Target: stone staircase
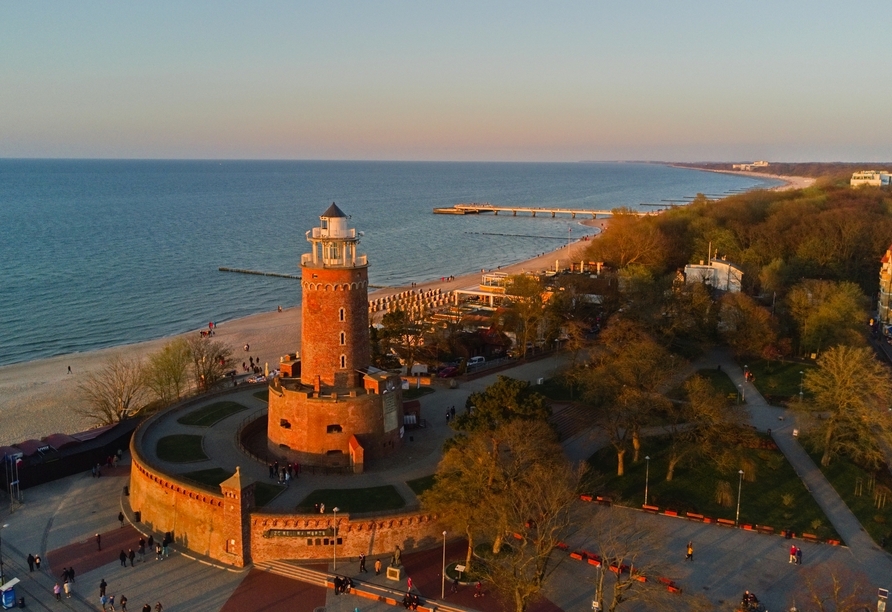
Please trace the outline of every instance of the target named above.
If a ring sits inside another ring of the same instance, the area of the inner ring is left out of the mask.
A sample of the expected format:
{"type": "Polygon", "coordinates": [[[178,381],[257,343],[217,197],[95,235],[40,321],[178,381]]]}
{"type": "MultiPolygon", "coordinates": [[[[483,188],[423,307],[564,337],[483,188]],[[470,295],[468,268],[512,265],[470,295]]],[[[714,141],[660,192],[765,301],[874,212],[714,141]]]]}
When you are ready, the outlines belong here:
{"type": "Polygon", "coordinates": [[[563,442],[591,428],[593,424],[591,418],[591,410],[583,405],[575,403],[563,403],[555,402],[552,405],[553,414],[548,421],[556,428],[560,441],[563,442]]]}

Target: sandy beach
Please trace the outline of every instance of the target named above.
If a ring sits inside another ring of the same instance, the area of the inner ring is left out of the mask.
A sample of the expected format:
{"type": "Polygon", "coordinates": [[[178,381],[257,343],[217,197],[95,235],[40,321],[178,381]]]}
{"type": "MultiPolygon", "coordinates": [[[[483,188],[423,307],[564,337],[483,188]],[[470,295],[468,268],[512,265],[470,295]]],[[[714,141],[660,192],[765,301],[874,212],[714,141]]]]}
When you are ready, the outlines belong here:
{"type": "MultiPolygon", "coordinates": [[[[0,445],[12,444],[29,439],[39,439],[54,433],[73,433],[86,430],[95,425],[73,410],[83,405],[79,397],[78,382],[86,375],[99,369],[105,360],[113,357],[144,358],[157,351],[173,338],[163,338],[150,341],[0,367],[0,445]]],[[[232,346],[234,359],[239,366],[251,356],[274,369],[281,356],[300,349],[301,312],[299,307],[263,313],[217,324],[215,339],[232,346]],[[244,352],[244,344],[250,345],[250,352],[244,352]]],[[[553,269],[557,260],[561,267],[567,267],[570,260],[578,262],[589,241],[578,241],[528,260],[516,263],[494,262],[502,264],[499,271],[511,274],[534,270],[553,269]]],[[[414,289],[440,288],[445,291],[477,285],[481,274],[475,273],[444,281],[437,279],[417,284],[414,289]]],[[[371,300],[411,289],[407,286],[374,290],[369,296],[371,300]]],[[[606,226],[608,220],[599,219],[582,222],[587,225],[606,226]]],[[[296,285],[288,291],[301,291],[296,285]]],[[[195,330],[186,335],[200,333],[195,330]]],[[[444,270],[444,276],[452,273],[444,270]]]]}
{"type": "Polygon", "coordinates": [[[716,169],[687,166],[677,166],[681,168],[694,169],[711,172],[744,176],[758,180],[766,178],[780,180],[784,182],[783,184],[770,188],[769,191],[783,191],[807,188],[811,186],[815,183],[816,178],[769,174],[758,172],[734,170],[720,170],[716,169]]]}

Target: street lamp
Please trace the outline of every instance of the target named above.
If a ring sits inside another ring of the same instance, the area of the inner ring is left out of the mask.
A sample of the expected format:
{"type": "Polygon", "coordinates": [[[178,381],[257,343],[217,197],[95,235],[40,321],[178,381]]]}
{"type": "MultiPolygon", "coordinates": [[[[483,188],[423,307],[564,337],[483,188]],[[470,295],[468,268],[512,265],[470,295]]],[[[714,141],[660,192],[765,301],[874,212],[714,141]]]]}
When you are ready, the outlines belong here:
{"type": "Polygon", "coordinates": [[[650,457],[646,455],[646,472],[645,493],[645,497],[644,504],[648,506],[648,497],[649,475],[649,465],[650,457]]]}
{"type": "Polygon", "coordinates": [[[445,598],[445,582],[446,560],[446,539],[447,531],[444,530],[442,533],[443,537],[443,545],[442,568],[441,593],[441,600],[445,598]]]}
{"type": "Polygon", "coordinates": [[[337,523],[337,514],[339,510],[338,506],[333,508],[334,521],[333,536],[334,536],[332,541],[333,545],[333,559],[334,571],[338,570],[337,569],[336,549],[338,528],[337,523]]]}
{"type": "Polygon", "coordinates": [[[803,381],[804,371],[800,371],[800,390],[799,394],[800,398],[800,403],[801,401],[802,403],[804,394],[803,393],[803,381]]]}
{"type": "Polygon", "coordinates": [[[737,525],[739,525],[740,503],[741,499],[742,483],[742,478],[744,474],[744,470],[739,470],[739,482],[738,495],[736,516],[735,523],[737,525]]]}

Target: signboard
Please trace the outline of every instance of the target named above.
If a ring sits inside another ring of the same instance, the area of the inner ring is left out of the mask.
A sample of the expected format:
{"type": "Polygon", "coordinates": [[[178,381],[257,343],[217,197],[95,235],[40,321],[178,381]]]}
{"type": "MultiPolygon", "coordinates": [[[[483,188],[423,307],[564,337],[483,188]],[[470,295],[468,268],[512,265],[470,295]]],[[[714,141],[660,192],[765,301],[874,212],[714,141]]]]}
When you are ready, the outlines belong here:
{"type": "Polygon", "coordinates": [[[391,432],[399,427],[398,418],[398,412],[397,408],[398,394],[391,391],[389,391],[382,394],[383,413],[384,423],[384,432],[391,432]]]}
{"type": "Polygon", "coordinates": [[[290,529],[271,529],[264,532],[264,537],[299,537],[303,538],[318,537],[330,537],[334,535],[334,531],[333,528],[327,528],[325,529],[306,530],[290,529]]]}

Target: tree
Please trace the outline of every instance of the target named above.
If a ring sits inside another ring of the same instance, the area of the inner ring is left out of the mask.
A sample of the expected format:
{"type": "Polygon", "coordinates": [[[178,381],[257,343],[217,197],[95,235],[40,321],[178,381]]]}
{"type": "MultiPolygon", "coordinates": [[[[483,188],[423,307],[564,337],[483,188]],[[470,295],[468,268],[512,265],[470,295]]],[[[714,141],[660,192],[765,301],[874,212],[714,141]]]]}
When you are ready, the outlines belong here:
{"type": "Polygon", "coordinates": [[[80,394],[87,404],[87,408],[75,409],[78,413],[90,418],[101,425],[113,424],[137,415],[146,405],[147,391],[144,379],[142,362],[137,359],[130,359],[118,356],[104,360],[99,370],[88,374],[78,386],[80,394]]]}
{"type": "Polygon", "coordinates": [[[804,386],[813,399],[803,404],[803,409],[815,416],[810,437],[816,448],[822,452],[821,465],[828,466],[836,455],[844,455],[868,469],[878,467],[884,459],[880,439],[886,444],[892,443],[892,417],[889,409],[892,396],[888,370],[876,360],[870,349],[840,345],[825,351],[817,361],[817,368],[808,371],[804,378],[804,386]]]}
{"type": "Polygon", "coordinates": [[[755,357],[764,354],[766,348],[777,344],[778,334],[770,313],[767,309],[759,305],[750,297],[742,293],[728,293],[723,296],[721,301],[720,318],[722,326],[721,336],[737,356],[746,356],[755,357]]]}
{"type": "Polygon", "coordinates": [[[819,352],[825,348],[839,344],[863,345],[867,318],[865,306],[865,298],[855,283],[811,280],[805,280],[794,287],[787,298],[789,310],[799,329],[800,348],[804,353],[819,352]]]}
{"type": "Polygon", "coordinates": [[[188,340],[189,352],[193,377],[196,388],[201,392],[207,391],[224,378],[226,372],[230,370],[232,365],[231,361],[232,349],[224,343],[205,337],[194,336],[188,340]]]}
{"type": "Polygon", "coordinates": [[[551,409],[546,398],[531,388],[530,383],[499,375],[495,383],[486,388],[483,392],[476,392],[469,395],[466,405],[474,408],[464,414],[457,416],[452,425],[457,431],[470,432],[482,431],[491,432],[511,421],[518,419],[529,421],[545,421],[551,416],[551,409]]]}
{"type": "Polygon", "coordinates": [[[668,242],[660,229],[656,219],[651,217],[640,217],[627,210],[617,209],[612,216],[608,230],[591,243],[586,253],[590,261],[602,261],[618,268],[624,268],[632,264],[639,264],[655,272],[661,272],[668,255],[667,250],[668,242]]]}
{"type": "Polygon", "coordinates": [[[860,612],[871,609],[874,604],[870,596],[871,586],[862,573],[858,573],[845,566],[835,562],[816,564],[803,569],[802,584],[794,594],[793,604],[803,612],[860,612]]]}
{"type": "Polygon", "coordinates": [[[526,356],[528,344],[538,338],[539,325],[543,318],[545,310],[541,284],[537,278],[526,275],[515,275],[510,277],[506,290],[506,295],[511,302],[504,314],[504,326],[509,329],[514,329],[517,340],[519,352],[526,356]]]}
{"type": "Polygon", "coordinates": [[[144,371],[146,385],[162,406],[170,405],[183,396],[187,389],[188,370],[190,362],[190,348],[188,342],[182,338],[178,338],[164,345],[161,350],[149,356],[149,361],[144,371]]]}
{"type": "Polygon", "coordinates": [[[382,328],[379,335],[382,341],[385,355],[393,352],[400,356],[407,369],[410,373],[415,361],[420,347],[424,345],[423,322],[412,313],[401,309],[386,312],[382,319],[382,328]]]}

